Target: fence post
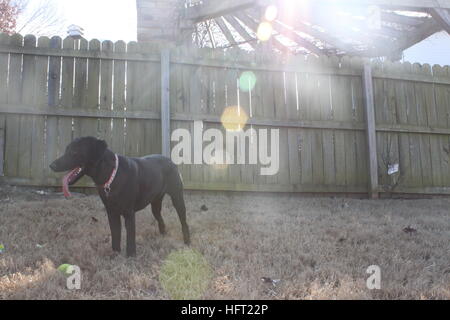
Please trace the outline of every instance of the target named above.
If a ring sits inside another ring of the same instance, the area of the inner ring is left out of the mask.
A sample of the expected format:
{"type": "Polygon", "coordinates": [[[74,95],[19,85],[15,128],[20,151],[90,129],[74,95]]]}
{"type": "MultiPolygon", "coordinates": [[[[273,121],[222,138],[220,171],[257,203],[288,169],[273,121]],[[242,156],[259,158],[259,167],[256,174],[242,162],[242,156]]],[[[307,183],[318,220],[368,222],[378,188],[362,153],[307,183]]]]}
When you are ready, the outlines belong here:
{"type": "Polygon", "coordinates": [[[5,135],[4,136],[5,129],[5,125],[4,127],[5,121],[3,120],[5,120],[4,116],[0,115],[0,177],[4,176],[4,149],[5,143],[4,139],[5,135]]]}
{"type": "Polygon", "coordinates": [[[170,49],[164,48],[161,52],[161,119],[162,141],[162,154],[165,156],[170,158],[170,49]]]}
{"type": "MultiPolygon", "coordinates": [[[[0,107],[3,107],[3,104],[7,105],[7,92],[8,94],[7,82],[8,68],[9,64],[8,57],[8,53],[0,54],[0,107]]],[[[5,154],[5,143],[6,121],[6,116],[0,112],[0,177],[4,176],[5,154]]],[[[4,33],[0,33],[0,45],[8,45],[10,41],[10,37],[4,33]]]]}
{"type": "Polygon", "coordinates": [[[372,71],[370,63],[369,61],[364,64],[363,77],[364,99],[366,127],[367,142],[368,150],[369,172],[369,194],[372,199],[378,199],[378,172],[377,155],[376,132],[376,128],[374,107],[374,97],[373,86],[372,71]]]}

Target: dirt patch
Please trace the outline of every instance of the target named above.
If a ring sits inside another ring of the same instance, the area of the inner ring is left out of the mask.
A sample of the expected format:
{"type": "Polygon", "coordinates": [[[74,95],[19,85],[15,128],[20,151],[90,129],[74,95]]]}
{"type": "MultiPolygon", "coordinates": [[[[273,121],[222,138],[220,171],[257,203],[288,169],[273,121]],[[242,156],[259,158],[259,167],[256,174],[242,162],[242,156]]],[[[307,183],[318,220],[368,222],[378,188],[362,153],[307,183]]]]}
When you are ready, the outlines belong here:
{"type": "MultiPolygon", "coordinates": [[[[202,297],[207,299],[450,299],[450,199],[412,200],[381,200],[375,201],[354,199],[306,198],[290,195],[256,195],[187,193],[186,202],[192,235],[192,247],[202,254],[213,270],[213,277],[202,297]],[[368,290],[366,286],[367,269],[371,264],[381,267],[381,290],[368,290]],[[262,277],[281,280],[274,285],[271,281],[261,281],[262,277]],[[410,227],[415,232],[404,232],[410,227]],[[207,211],[201,209],[205,204],[207,211]]],[[[113,256],[110,247],[110,236],[106,213],[98,197],[90,196],[64,200],[61,194],[37,194],[29,197],[12,190],[5,196],[0,197],[0,243],[6,248],[0,255],[0,299],[170,299],[159,282],[160,269],[170,253],[184,248],[180,224],[169,199],[164,199],[163,216],[166,222],[168,234],[161,236],[149,208],[137,214],[137,259],[127,259],[123,255],[113,256]],[[67,290],[65,277],[56,268],[65,262],[81,267],[82,277],[81,290],[67,290]]]]}

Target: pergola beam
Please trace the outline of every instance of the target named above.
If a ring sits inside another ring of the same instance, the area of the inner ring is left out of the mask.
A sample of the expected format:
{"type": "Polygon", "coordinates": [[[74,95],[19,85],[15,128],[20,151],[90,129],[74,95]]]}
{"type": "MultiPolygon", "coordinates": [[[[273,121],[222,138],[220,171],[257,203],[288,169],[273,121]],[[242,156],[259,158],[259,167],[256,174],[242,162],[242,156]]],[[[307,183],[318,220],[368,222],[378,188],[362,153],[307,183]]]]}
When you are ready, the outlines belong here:
{"type": "MultiPolygon", "coordinates": [[[[258,24],[245,14],[241,13],[236,13],[236,17],[241,21],[254,32],[257,33],[258,25],[258,24]]],[[[277,39],[273,37],[271,38],[273,45],[277,47],[280,51],[288,51],[289,49],[288,47],[284,45],[277,39]]]]}
{"type": "Polygon", "coordinates": [[[426,21],[427,20],[429,20],[429,18],[416,18],[398,14],[396,13],[383,11],[382,13],[381,11],[381,18],[383,21],[404,25],[415,27],[420,25],[426,21]]]}
{"type": "Polygon", "coordinates": [[[362,32],[368,34],[372,34],[378,36],[394,38],[398,38],[404,36],[404,32],[396,29],[384,26],[380,26],[379,28],[369,28],[367,21],[362,21],[352,18],[350,24],[351,25],[357,28],[362,32]]]}
{"type": "Polygon", "coordinates": [[[221,17],[219,17],[215,19],[215,20],[217,24],[226,38],[229,43],[230,41],[230,45],[234,46],[237,45],[236,41],[233,36],[231,32],[227,26],[223,18],[221,17]]]}
{"type": "MultiPolygon", "coordinates": [[[[345,29],[345,37],[366,46],[370,47],[373,42],[379,43],[382,47],[386,47],[386,45],[391,42],[381,37],[381,31],[373,32],[367,28],[364,30],[356,30],[350,27],[343,28],[339,28],[339,25],[329,17],[333,15],[332,11],[327,9],[327,10],[316,11],[316,14],[304,14],[300,13],[296,19],[321,28],[325,30],[324,34],[330,35],[334,35],[334,38],[342,37],[342,33],[345,29]]],[[[287,22],[289,19],[289,14],[282,11],[280,18],[287,22]]],[[[386,37],[390,35],[382,34],[386,37]]],[[[349,43],[352,47],[355,45],[349,43]]],[[[362,28],[365,26],[360,24],[362,28]]],[[[346,50],[344,51],[351,52],[346,50]]]]}
{"type": "Polygon", "coordinates": [[[410,32],[403,38],[399,39],[395,42],[392,43],[392,47],[388,47],[385,49],[371,49],[361,53],[364,55],[373,56],[395,56],[414,45],[422,41],[432,35],[441,30],[440,26],[435,20],[429,19],[431,20],[426,22],[416,30],[410,32]]]}
{"type": "MultiPolygon", "coordinates": [[[[340,5],[369,6],[378,6],[386,8],[390,8],[411,9],[420,10],[433,8],[450,9],[450,0],[335,0],[331,3],[334,5],[340,5]]],[[[330,0],[313,0],[314,4],[321,4],[330,5],[330,0]]]]}
{"type": "Polygon", "coordinates": [[[212,44],[212,48],[215,48],[216,47],[214,37],[211,31],[210,27],[210,23],[206,22],[205,23],[207,30],[210,40],[211,44],[212,44]]]}
{"type": "Polygon", "coordinates": [[[193,21],[198,22],[230,14],[239,11],[247,9],[257,5],[259,5],[260,0],[204,0],[202,4],[186,8],[185,18],[193,21]]]}
{"type": "Polygon", "coordinates": [[[394,52],[401,52],[422,41],[434,34],[442,30],[439,24],[435,20],[430,20],[418,28],[419,30],[410,32],[410,35],[398,40],[397,47],[394,52]]]}
{"type": "Polygon", "coordinates": [[[257,40],[251,36],[239,22],[235,17],[231,16],[224,16],[225,20],[238,32],[240,36],[252,46],[252,48],[256,48],[255,44],[253,42],[257,40]]]}
{"type": "Polygon", "coordinates": [[[450,14],[448,10],[442,9],[434,8],[429,10],[432,16],[449,35],[450,35],[450,14]]]}
{"type": "MultiPolygon", "coordinates": [[[[308,25],[300,21],[293,21],[295,22],[290,22],[291,26],[295,29],[299,31],[307,34],[315,38],[323,43],[325,43],[342,51],[349,53],[354,53],[355,50],[352,46],[345,43],[327,33],[319,31],[308,25]]],[[[290,25],[286,21],[278,19],[277,23],[281,22],[281,23],[290,25]]]]}
{"type": "MultiPolygon", "coordinates": [[[[273,29],[283,36],[289,39],[294,42],[298,45],[306,49],[306,50],[315,54],[323,54],[322,50],[313,44],[309,42],[293,31],[284,26],[280,24],[272,24],[273,29]]],[[[254,30],[258,28],[258,23],[253,19],[255,18],[246,14],[238,13],[240,14],[236,14],[237,17],[252,29],[254,30]]]]}

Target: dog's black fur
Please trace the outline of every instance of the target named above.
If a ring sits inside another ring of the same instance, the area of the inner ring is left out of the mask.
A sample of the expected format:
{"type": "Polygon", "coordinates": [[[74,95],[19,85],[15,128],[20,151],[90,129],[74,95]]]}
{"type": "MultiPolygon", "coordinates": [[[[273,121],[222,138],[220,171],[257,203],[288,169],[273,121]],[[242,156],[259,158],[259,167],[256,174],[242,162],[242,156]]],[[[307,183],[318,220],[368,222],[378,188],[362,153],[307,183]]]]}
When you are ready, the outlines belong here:
{"type": "Polygon", "coordinates": [[[183,194],[183,186],[181,178],[176,166],[170,159],[160,155],[152,155],[139,158],[133,158],[118,155],[119,159],[119,166],[108,196],[102,186],[108,181],[115,166],[115,154],[109,150],[105,141],[90,137],[83,137],[75,140],[67,146],[65,154],[50,165],[51,169],[56,172],[68,171],[78,167],[83,168],[80,173],[70,184],[74,184],[84,175],[91,177],[97,186],[98,192],[106,209],[111,231],[113,251],[120,252],[121,248],[121,216],[124,217],[127,236],[127,243],[126,250],[127,256],[136,256],[135,231],[135,212],[139,211],[151,204],[153,214],[158,223],[160,233],[165,235],[165,226],[161,214],[161,206],[164,195],[169,194],[180,219],[185,243],[190,244],[190,234],[186,219],[186,212],[183,194]]]}

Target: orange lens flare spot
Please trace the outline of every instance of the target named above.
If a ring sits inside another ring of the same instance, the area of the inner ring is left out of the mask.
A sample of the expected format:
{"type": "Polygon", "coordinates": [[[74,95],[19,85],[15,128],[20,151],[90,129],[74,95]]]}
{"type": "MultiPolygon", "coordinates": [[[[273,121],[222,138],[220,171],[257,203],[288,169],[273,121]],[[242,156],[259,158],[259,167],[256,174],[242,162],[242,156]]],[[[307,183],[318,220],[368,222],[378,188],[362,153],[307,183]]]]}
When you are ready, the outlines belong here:
{"type": "Polygon", "coordinates": [[[268,41],[272,35],[273,30],[272,25],[268,22],[261,22],[259,26],[257,32],[257,36],[260,41],[268,41]]]}
{"type": "Polygon", "coordinates": [[[225,109],[221,117],[221,122],[224,127],[227,131],[241,131],[245,126],[248,120],[248,116],[244,109],[240,108],[237,106],[232,106],[225,108],[225,109]]]}

